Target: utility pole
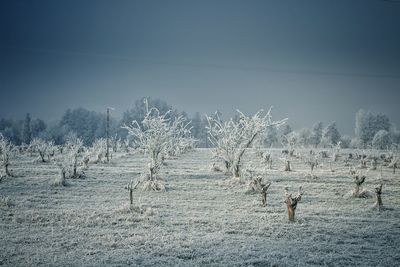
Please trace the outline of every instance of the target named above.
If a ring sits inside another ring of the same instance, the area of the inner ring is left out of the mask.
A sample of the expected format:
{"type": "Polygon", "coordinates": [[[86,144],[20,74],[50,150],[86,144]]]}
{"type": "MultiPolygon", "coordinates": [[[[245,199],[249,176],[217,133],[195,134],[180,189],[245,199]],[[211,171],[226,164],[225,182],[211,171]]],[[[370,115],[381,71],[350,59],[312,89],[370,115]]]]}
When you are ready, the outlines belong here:
{"type": "Polygon", "coordinates": [[[107,144],[106,151],[107,163],[109,163],[109,109],[107,106],[107,116],[106,131],[107,144]]]}
{"type": "Polygon", "coordinates": [[[106,131],[106,138],[107,142],[106,147],[106,153],[107,163],[109,163],[109,113],[110,109],[113,110],[115,109],[111,107],[107,107],[107,114],[106,131]]]}

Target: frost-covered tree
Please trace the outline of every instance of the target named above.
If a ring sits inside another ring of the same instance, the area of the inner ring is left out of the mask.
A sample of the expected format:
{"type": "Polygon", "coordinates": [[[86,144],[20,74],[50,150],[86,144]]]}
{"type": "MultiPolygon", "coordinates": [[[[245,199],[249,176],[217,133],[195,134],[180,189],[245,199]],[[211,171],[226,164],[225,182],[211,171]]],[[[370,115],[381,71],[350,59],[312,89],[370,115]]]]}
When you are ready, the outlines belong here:
{"type": "Polygon", "coordinates": [[[106,139],[102,138],[98,138],[100,139],[97,139],[93,142],[91,150],[91,153],[94,157],[95,158],[92,163],[94,163],[95,164],[104,162],[105,157],[107,152],[107,143],[106,139]]]}
{"type": "Polygon", "coordinates": [[[70,174],[70,178],[79,178],[83,177],[83,172],[79,171],[78,172],[79,161],[79,157],[83,147],[83,143],[82,139],[78,138],[71,140],[67,143],[68,150],[67,153],[67,158],[69,158],[70,165],[72,170],[70,174]]]}
{"type": "Polygon", "coordinates": [[[282,136],[283,139],[282,144],[286,149],[287,153],[290,156],[294,156],[295,148],[298,145],[299,141],[299,133],[292,131],[286,135],[282,136]]]}
{"type": "Polygon", "coordinates": [[[310,142],[310,144],[316,147],[320,144],[322,138],[323,130],[323,124],[322,122],[318,122],[314,124],[311,131],[310,142]]]}
{"type": "Polygon", "coordinates": [[[303,194],[304,194],[301,185],[298,190],[297,194],[294,198],[292,195],[292,193],[289,193],[289,190],[287,186],[285,189],[285,202],[287,206],[288,215],[289,221],[294,221],[295,217],[295,211],[297,207],[298,202],[300,202],[303,194]]]}
{"type": "Polygon", "coordinates": [[[400,144],[400,131],[395,128],[397,127],[392,127],[391,132],[390,130],[391,138],[392,142],[395,144],[400,144]]]}
{"type": "Polygon", "coordinates": [[[307,128],[303,128],[299,130],[298,135],[298,141],[299,145],[306,147],[310,144],[310,141],[312,132],[307,128]]]}
{"type": "Polygon", "coordinates": [[[206,118],[202,118],[198,112],[197,111],[191,121],[192,130],[191,131],[192,136],[197,140],[198,140],[198,147],[206,147],[208,144],[207,135],[206,128],[207,122],[206,118]]]}
{"type": "Polygon", "coordinates": [[[287,145],[286,141],[287,143],[287,137],[291,132],[292,134],[292,129],[289,124],[287,124],[283,125],[280,129],[281,129],[280,132],[280,140],[279,140],[281,144],[285,147],[287,145]]]}
{"type": "Polygon", "coordinates": [[[389,119],[386,115],[380,114],[376,115],[369,111],[367,112],[361,109],[356,114],[355,133],[357,138],[362,141],[362,145],[365,147],[372,142],[374,135],[380,130],[385,130],[389,132],[391,125],[389,119]]]}
{"type": "Polygon", "coordinates": [[[140,123],[136,120],[131,123],[131,125],[126,125],[122,127],[127,129],[134,142],[138,149],[148,156],[149,162],[147,166],[146,173],[142,174],[143,189],[148,190],[162,191],[165,190],[165,186],[159,177],[159,173],[163,165],[165,157],[170,154],[174,148],[173,144],[177,144],[184,138],[190,134],[190,129],[186,120],[183,116],[172,118],[167,118],[170,116],[169,111],[163,114],[156,108],[149,109],[146,101],[147,112],[144,118],[140,123]]]}
{"type": "Polygon", "coordinates": [[[257,137],[269,127],[275,126],[277,127],[283,125],[286,121],[286,119],[279,121],[272,121],[271,113],[271,109],[265,113],[264,110],[259,110],[254,116],[247,116],[238,110],[238,116],[237,120],[231,119],[223,123],[219,117],[220,116],[207,116],[208,124],[207,129],[210,141],[215,148],[214,152],[214,156],[224,162],[227,171],[233,174],[235,178],[240,178],[240,171],[241,161],[246,149],[250,147],[257,137]]]}
{"type": "Polygon", "coordinates": [[[277,127],[273,126],[269,127],[268,127],[265,132],[265,137],[264,142],[267,147],[271,147],[279,141],[278,138],[278,131],[277,127]]]}
{"type": "Polygon", "coordinates": [[[351,137],[347,135],[343,135],[343,137],[342,135],[340,140],[341,144],[341,148],[349,148],[351,147],[351,143],[352,141],[351,137]]]}
{"type": "Polygon", "coordinates": [[[331,122],[323,131],[323,141],[325,144],[329,144],[336,145],[340,140],[340,134],[337,128],[336,122],[331,122]]]}
{"type": "Polygon", "coordinates": [[[384,208],[382,202],[381,193],[382,195],[382,188],[383,184],[380,184],[379,186],[375,188],[375,196],[376,202],[374,204],[373,208],[377,209],[378,211],[382,211],[384,208]]]}
{"type": "Polygon", "coordinates": [[[60,170],[60,176],[55,179],[54,185],[59,185],[66,186],[66,178],[73,178],[73,179],[86,177],[84,173],[80,168],[80,155],[83,147],[83,143],[82,139],[78,138],[70,138],[65,146],[66,152],[58,159],[57,165],[60,170]]]}
{"type": "Polygon", "coordinates": [[[391,146],[392,142],[390,133],[388,131],[384,130],[379,130],[375,135],[372,141],[372,146],[376,149],[387,149],[391,146]]]}
{"type": "Polygon", "coordinates": [[[124,129],[124,125],[130,125],[133,121],[137,121],[137,122],[142,128],[142,122],[147,114],[148,112],[148,107],[152,107],[157,109],[160,114],[165,114],[166,119],[172,119],[176,117],[183,116],[187,118],[185,114],[183,114],[161,99],[148,97],[143,97],[136,100],[133,107],[123,113],[120,123],[121,128],[118,132],[118,136],[122,138],[126,138],[128,133],[124,129]]]}
{"type": "MultiPolygon", "coordinates": [[[[0,133],[0,155],[1,165],[4,169],[5,173],[5,175],[11,177],[13,176],[9,169],[10,163],[11,158],[15,156],[15,148],[13,144],[0,133]]],[[[1,174],[0,176],[1,178],[1,174]]]]}
{"type": "Polygon", "coordinates": [[[38,138],[34,138],[31,142],[29,146],[29,149],[38,153],[39,155],[39,159],[41,162],[45,162],[49,161],[52,156],[54,156],[55,151],[55,147],[53,141],[48,142],[42,139],[38,138]]]}

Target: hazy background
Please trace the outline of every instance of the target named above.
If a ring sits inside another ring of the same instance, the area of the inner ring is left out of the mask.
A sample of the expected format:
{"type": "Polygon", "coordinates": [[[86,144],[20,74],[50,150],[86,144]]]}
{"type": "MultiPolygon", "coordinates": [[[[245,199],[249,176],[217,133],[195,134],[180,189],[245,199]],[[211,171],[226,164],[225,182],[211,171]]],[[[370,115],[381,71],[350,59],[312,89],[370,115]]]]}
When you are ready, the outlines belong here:
{"type": "Polygon", "coordinates": [[[119,116],[142,96],[157,97],[190,114],[195,112],[210,113],[218,109],[227,115],[232,115],[236,107],[247,113],[274,105],[275,118],[288,117],[294,127],[310,126],[317,121],[329,122],[335,120],[343,133],[353,133],[355,112],[361,108],[387,114],[393,123],[400,125],[399,107],[400,91],[400,3],[378,0],[342,0],[328,1],[314,0],[226,1],[220,0],[206,1],[9,1],[2,0],[0,6],[0,117],[22,118],[28,111],[34,116],[48,120],[59,119],[66,108],[83,107],[101,112],[108,106],[115,107],[114,116],[119,116]]]}

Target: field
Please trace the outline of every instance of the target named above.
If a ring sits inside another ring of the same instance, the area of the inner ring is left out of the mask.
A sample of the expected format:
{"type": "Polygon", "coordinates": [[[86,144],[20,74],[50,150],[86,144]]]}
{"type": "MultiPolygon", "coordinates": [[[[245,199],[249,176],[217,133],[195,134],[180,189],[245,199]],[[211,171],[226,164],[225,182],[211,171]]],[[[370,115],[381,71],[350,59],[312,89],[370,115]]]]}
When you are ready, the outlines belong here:
{"type": "MultiPolygon", "coordinates": [[[[382,180],[383,184],[382,200],[385,210],[379,212],[373,209],[374,198],[352,198],[350,192],[354,186],[348,169],[343,162],[346,152],[332,165],[333,173],[325,160],[315,173],[317,177],[308,176],[309,168],[299,159],[293,159],[293,172],[283,172],[284,163],[279,161],[280,151],[275,151],[272,170],[267,169],[267,179],[273,182],[267,194],[267,207],[262,207],[259,194],[245,194],[246,184],[232,184],[229,177],[221,173],[211,171],[212,158],[210,149],[197,149],[178,158],[168,159],[162,174],[168,187],[168,191],[159,193],[134,190],[134,207],[129,209],[129,194],[125,187],[131,179],[137,177],[146,161],[143,155],[116,153],[110,164],[91,165],[87,171],[85,179],[68,179],[68,187],[58,187],[51,185],[59,171],[55,164],[34,162],[32,157],[25,155],[13,161],[12,168],[17,177],[4,179],[0,184],[0,266],[120,266],[128,265],[155,266],[335,266],[400,266],[400,175],[385,167],[381,178],[380,171],[364,171],[367,177],[364,188],[372,191],[382,180]],[[305,192],[296,210],[296,220],[289,223],[284,200],[284,187],[289,186],[294,193],[301,184],[305,192]]],[[[262,171],[263,164],[250,150],[244,162],[250,163],[249,167],[262,171]]]]}

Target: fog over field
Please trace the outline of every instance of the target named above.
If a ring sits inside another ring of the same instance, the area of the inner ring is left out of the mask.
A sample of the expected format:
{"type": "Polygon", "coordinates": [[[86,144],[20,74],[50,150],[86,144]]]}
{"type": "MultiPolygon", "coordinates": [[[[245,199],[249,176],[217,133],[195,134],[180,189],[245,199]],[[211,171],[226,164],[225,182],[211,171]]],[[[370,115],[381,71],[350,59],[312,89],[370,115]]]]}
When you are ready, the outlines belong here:
{"type": "Polygon", "coordinates": [[[281,1],[241,0],[197,1],[193,0],[49,1],[4,0],[0,4],[0,266],[340,266],[400,266],[399,166],[400,162],[400,0],[281,1]]]}

